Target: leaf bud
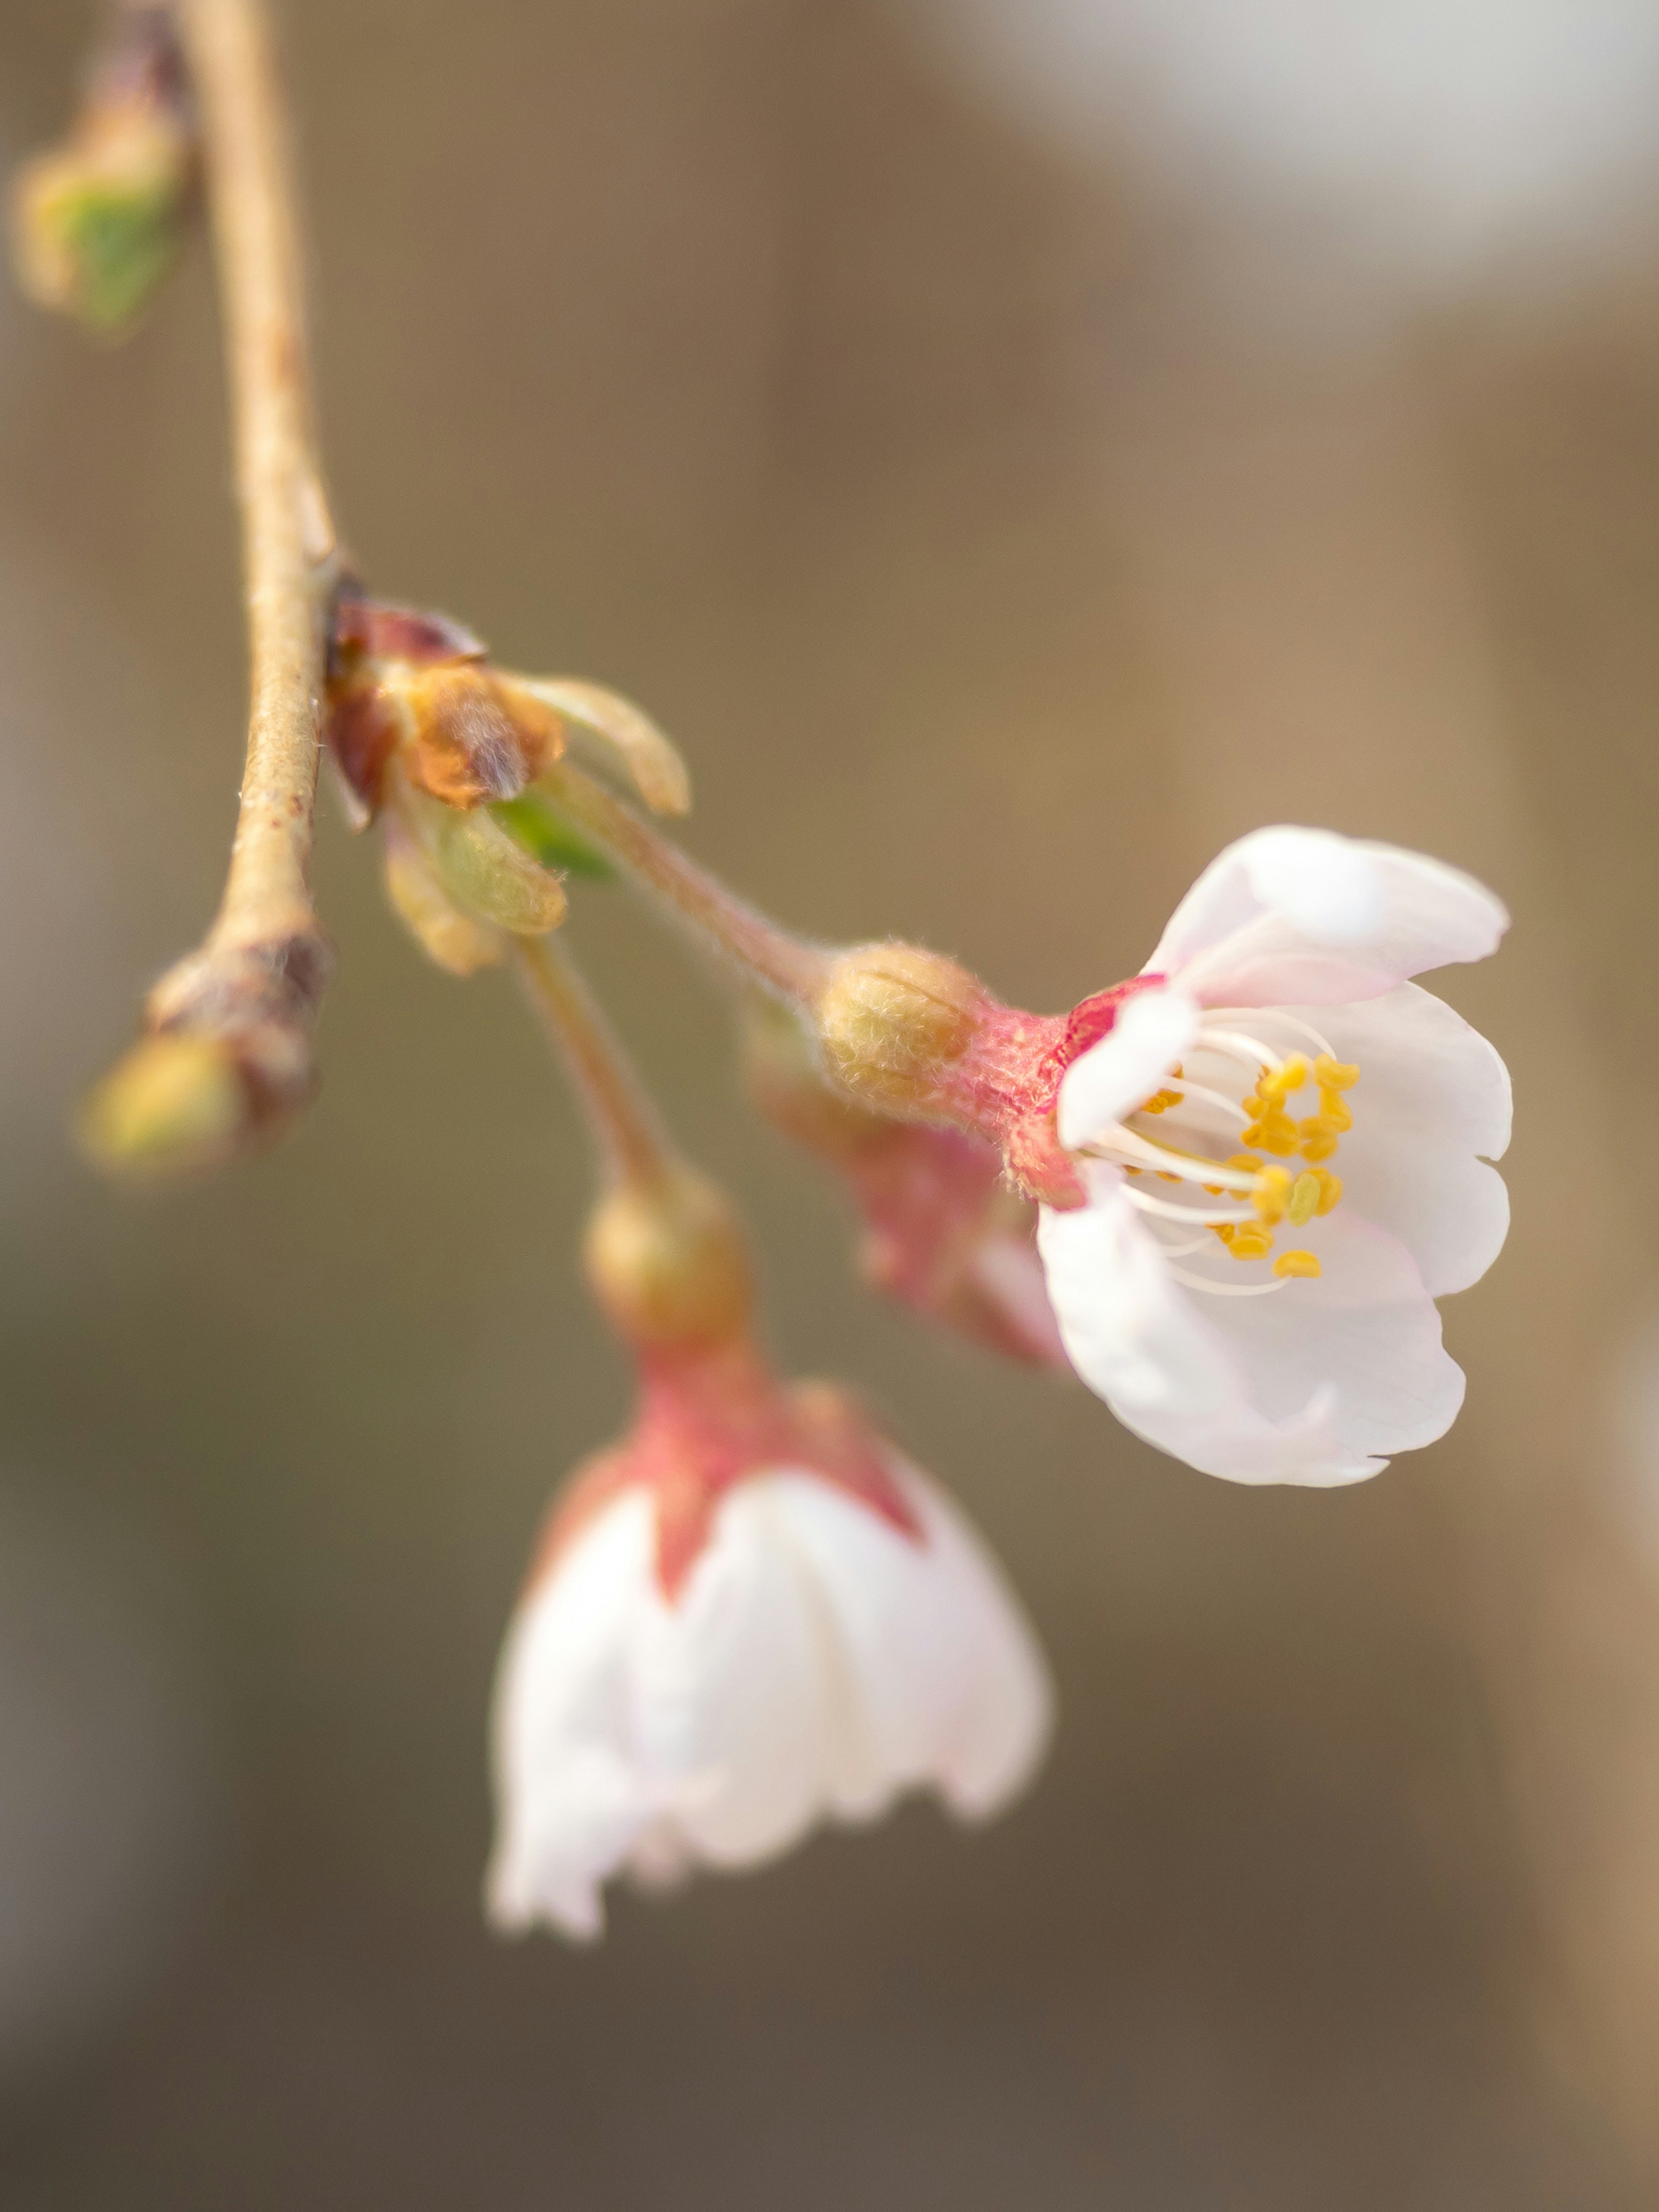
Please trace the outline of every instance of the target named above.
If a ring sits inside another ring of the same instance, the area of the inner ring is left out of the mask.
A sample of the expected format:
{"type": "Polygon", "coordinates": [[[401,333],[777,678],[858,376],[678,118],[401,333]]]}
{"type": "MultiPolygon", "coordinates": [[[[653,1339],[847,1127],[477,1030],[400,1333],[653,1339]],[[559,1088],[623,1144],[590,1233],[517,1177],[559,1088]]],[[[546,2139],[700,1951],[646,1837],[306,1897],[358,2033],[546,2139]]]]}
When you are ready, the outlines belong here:
{"type": "Polygon", "coordinates": [[[752,1279],[745,1243],[728,1204],[714,1185],[685,1168],[675,1167],[659,1177],[624,1182],[606,1194],[591,1215],[585,1243],[585,1264],[595,1296],[618,1333],[635,1346],[663,1348],[731,1338],[745,1328],[753,1307],[752,1279]]]}
{"type": "Polygon", "coordinates": [[[88,1096],[76,1130],[82,1147],[96,1165],[129,1181],[157,1181],[218,1164],[239,1151],[251,1103],[238,1058],[227,1040],[180,1030],[143,1037],[88,1096]]]}
{"type": "Polygon", "coordinates": [[[118,31],[93,77],[81,112],[64,143],[24,165],[12,187],[10,214],[15,258],[22,287],[39,304],[70,313],[98,335],[118,336],[134,322],[176,258],[196,162],[196,149],[168,9],[136,6],[123,12],[118,31]]]}

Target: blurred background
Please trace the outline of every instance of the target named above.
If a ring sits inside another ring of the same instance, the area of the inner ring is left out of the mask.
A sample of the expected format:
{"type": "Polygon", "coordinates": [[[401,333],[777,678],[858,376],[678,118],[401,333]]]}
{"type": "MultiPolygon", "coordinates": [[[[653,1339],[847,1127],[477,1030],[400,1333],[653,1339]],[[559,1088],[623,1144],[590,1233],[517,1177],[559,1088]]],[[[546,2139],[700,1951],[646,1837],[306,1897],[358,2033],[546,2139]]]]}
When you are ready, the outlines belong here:
{"type": "MultiPolygon", "coordinates": [[[[1445,1317],[1472,1388],[1455,1434],[1355,1492],[1245,1492],[1198,1476],[1130,1439],[1083,1390],[987,1364],[860,1291],[838,1194],[739,1109],[719,995],[617,892],[582,891],[572,927],[693,1152],[739,1188],[764,1248],[772,1339],[790,1367],[854,1378],[908,1447],[954,1484],[1011,1565],[1054,1656],[1064,1725],[1036,1794],[994,1830],[964,1838],[927,1808],[660,1905],[621,1898],[598,1951],[485,1934],[483,1720],[495,1647],[550,1486],[623,1420],[627,1379],[574,1279],[586,1151],[537,1040],[501,978],[460,986],[421,964],[325,793],[318,878],[340,969],[323,1019],[325,1094],[298,1140],[245,1173],[149,1202],[100,1186],[66,1143],[71,1102],[128,1036],[142,988],[203,929],[221,884],[244,720],[237,562],[210,274],[201,247],[120,354],[0,301],[0,2203],[62,2212],[573,2207],[1081,2212],[1626,2212],[1653,2201],[1659,2120],[1659,1203],[1635,1170],[1655,1133],[1654,700],[1659,696],[1659,8],[1618,0],[281,0],[309,207],[325,438],[343,528],[378,589],[474,623],[510,665],[584,673],[638,696],[684,744],[698,782],[692,847],[789,921],[829,939],[902,932],[964,957],[1010,999],[1054,1009],[1140,965],[1177,895],[1222,842],[1264,820],[1307,820],[1419,845],[1490,880],[1517,915],[1503,957],[1443,987],[1511,1060],[1520,1104],[1508,1254],[1445,1317]]],[[[77,0],[8,0],[0,29],[0,150],[9,163],[60,130],[93,14],[77,0]]]]}

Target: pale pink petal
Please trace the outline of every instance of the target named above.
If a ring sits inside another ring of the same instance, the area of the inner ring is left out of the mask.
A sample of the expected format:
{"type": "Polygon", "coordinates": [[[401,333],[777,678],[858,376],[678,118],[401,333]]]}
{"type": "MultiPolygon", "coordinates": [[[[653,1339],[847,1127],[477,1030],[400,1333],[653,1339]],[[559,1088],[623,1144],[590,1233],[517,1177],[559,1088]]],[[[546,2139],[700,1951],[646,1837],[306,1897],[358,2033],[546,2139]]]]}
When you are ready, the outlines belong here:
{"type": "Polygon", "coordinates": [[[1509,920],[1502,904],[1474,878],[1430,858],[1385,844],[1350,840],[1328,831],[1283,826],[1255,831],[1229,848],[1208,867],[1180,904],[1145,971],[1169,975],[1205,1006],[1328,1005],[1379,996],[1413,975],[1447,963],[1482,958],[1494,951],[1509,920]]]}
{"type": "MultiPolygon", "coordinates": [[[[1298,1230],[1281,1229],[1278,1243],[1310,1249],[1324,1270],[1319,1280],[1292,1280],[1283,1290],[1262,1297],[1213,1299],[1190,1293],[1248,1372],[1251,1401],[1271,1421],[1295,1419],[1326,1387],[1335,1390],[1334,1431],[1345,1459],[1421,1447],[1446,1432],[1462,1405],[1465,1377],[1443,1349],[1439,1315],[1407,1250],[1385,1231],[1352,1212],[1346,1205],[1298,1230]]],[[[1223,1267],[1245,1273],[1224,1255],[1204,1272],[1219,1276],[1223,1267]]]]}
{"type": "Polygon", "coordinates": [[[1190,1047],[1199,1028],[1199,1007],[1182,989],[1145,989],[1120,1006],[1112,1030],[1079,1057],[1065,1073],[1058,1094],[1057,1131],[1061,1145],[1078,1151],[1103,1129],[1119,1121],[1162,1086],[1165,1078],[1190,1047]]]}
{"type": "Polygon", "coordinates": [[[904,1790],[932,1784],[964,1819],[989,1818],[1024,1789],[1042,1757],[1051,1723],[1052,1697],[1046,1665],[1024,1611],[988,1547],[939,1488],[896,1455],[892,1470],[924,1525],[923,1544],[900,1533],[851,1498],[806,1472],[772,1477],[769,1488],[822,1601],[822,1625],[840,1686],[842,1760],[833,1784],[835,1809],[844,1820],[872,1819],[904,1790]]]}
{"type": "MultiPolygon", "coordinates": [[[[1199,1469],[1234,1480],[1330,1485],[1376,1473],[1389,1453],[1427,1443],[1449,1425],[1462,1401],[1462,1376],[1441,1347],[1438,1317],[1405,1249],[1370,1224],[1334,1213],[1296,1235],[1321,1258],[1325,1275],[1255,1297],[1210,1297],[1182,1285],[1114,1169],[1092,1168],[1091,1204],[1066,1213],[1044,1208],[1038,1233],[1059,1324],[1078,1370],[1133,1431],[1199,1469]]],[[[1223,1283],[1263,1279],[1237,1268],[1218,1245],[1213,1261],[1200,1252],[1181,1265],[1223,1283]]]]}
{"type": "Polygon", "coordinates": [[[994,1232],[982,1239],[971,1261],[971,1280],[1018,1343],[1036,1363],[1065,1371],[1067,1363],[1048,1297],[1044,1273],[1033,1236],[1029,1231],[1018,1236],[994,1232]]]}
{"type": "Polygon", "coordinates": [[[1509,1222],[1509,1198],[1501,1176],[1484,1161],[1503,1156],[1510,1134],[1510,1088],[1507,1070],[1495,1048],[1448,1006],[1409,983],[1379,999],[1348,1006],[1307,1010],[1340,1058],[1360,1066],[1361,1079],[1347,1097],[1355,1124],[1330,1164],[1344,1179],[1341,1210],[1364,1216],[1396,1237],[1411,1253],[1431,1297],[1466,1289],[1485,1273],[1504,1244],[1509,1222]]]}

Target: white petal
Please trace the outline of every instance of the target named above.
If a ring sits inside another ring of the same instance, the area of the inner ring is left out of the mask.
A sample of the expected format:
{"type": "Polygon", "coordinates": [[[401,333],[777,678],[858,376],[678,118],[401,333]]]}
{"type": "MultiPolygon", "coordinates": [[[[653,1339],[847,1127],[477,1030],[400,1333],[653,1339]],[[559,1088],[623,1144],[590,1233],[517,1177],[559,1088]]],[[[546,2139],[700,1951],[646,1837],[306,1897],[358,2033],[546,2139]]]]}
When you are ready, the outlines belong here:
{"type": "Polygon", "coordinates": [[[1189,1048],[1199,1026],[1199,1007],[1183,990],[1169,988],[1140,992],[1121,1005],[1112,1030],[1077,1059],[1066,1072],[1059,1088],[1057,1129],[1061,1146],[1076,1152],[1109,1125],[1117,1121],[1160,1088],[1167,1073],[1189,1048]]]}
{"type": "MultiPolygon", "coordinates": [[[[1128,1201],[1117,1171],[1093,1167],[1091,1204],[1066,1213],[1044,1208],[1038,1234],[1061,1332],[1078,1370],[1134,1432],[1202,1471],[1241,1481],[1330,1485],[1378,1472],[1385,1454],[1428,1443],[1449,1427],[1462,1401],[1462,1376],[1441,1347],[1438,1316],[1406,1250],[1374,1225],[1338,1212],[1297,1234],[1321,1258],[1324,1276],[1257,1297],[1208,1297],[1177,1284],[1153,1234],[1128,1201]]],[[[1183,1265],[1220,1281],[1250,1280],[1218,1249],[1214,1261],[1201,1253],[1183,1265]]]]}
{"type": "Polygon", "coordinates": [[[509,1632],[498,1680],[494,1735],[501,1832],[488,1883],[491,1917],[508,1929],[544,1918],[579,1938],[602,1929],[601,1885],[624,1868],[651,1886],[679,1879],[696,1863],[749,1867],[787,1848],[823,1813],[871,1818],[904,1788],[932,1784],[963,1817],[988,1816],[1024,1786],[1046,1743],[1051,1703],[1046,1669],[1024,1614],[981,1542],[935,1486],[898,1462],[892,1471],[923,1521],[925,1543],[901,1534],[860,1502],[805,1470],[762,1473],[736,1486],[719,1504],[709,1541],[672,1604],[655,1583],[653,1502],[632,1490],[599,1513],[522,1604],[509,1632]]]}
{"type": "Polygon", "coordinates": [[[842,1756],[834,1782],[835,1809],[846,1820],[873,1818],[902,1790],[931,1784],[961,1817],[980,1820],[1001,1809],[1024,1788],[1041,1759],[1052,1722],[1052,1694],[1047,1669],[1030,1625],[992,1554],[939,1486],[895,1456],[891,1471],[921,1521],[925,1542],[896,1530],[854,1498],[806,1473],[777,1475],[768,1485],[817,1590],[840,1684],[842,1756]]]}
{"type": "Polygon", "coordinates": [[[1413,1256],[1430,1295],[1438,1297],[1466,1288],[1484,1274],[1503,1246],[1509,1223],[1509,1198],[1501,1176],[1484,1161],[1502,1157],[1510,1135],[1510,1089],[1507,1070],[1495,1048],[1448,1006],[1408,983],[1379,999],[1345,1007],[1308,1010],[1340,1059],[1359,1064],[1362,1079],[1348,1097],[1355,1124],[1332,1164],[1345,1182],[1340,1210],[1364,1216],[1399,1239],[1413,1256]]]}
{"type": "Polygon", "coordinates": [[[1206,870],[1177,908],[1145,972],[1170,975],[1205,1006],[1326,1005],[1378,996],[1413,975],[1445,963],[1483,958],[1494,951],[1509,921],[1502,903],[1473,878],[1432,859],[1389,845],[1346,839],[1332,832],[1284,826],[1254,832],[1231,846],[1206,870]]]}
{"type": "Polygon", "coordinates": [[[699,1856],[723,1866],[752,1865],[796,1842],[823,1808],[829,1694],[823,1650],[812,1601],[787,1542],[781,1540],[767,1480],[757,1477],[730,1490],[717,1508],[712,1535],[673,1604],[653,1589],[638,1640],[633,1680],[635,1739],[640,1760],[674,1811],[675,1823],[699,1856]]]}
{"type": "Polygon", "coordinates": [[[629,1666],[633,1637],[649,1592],[654,1539],[650,1500],[633,1491],[607,1507],[575,1538],[552,1572],[526,1595],[513,1620],[497,1672],[492,1731],[500,1832],[486,1887],[491,1917],[498,1926],[517,1930],[544,1917],[576,1937],[597,1936],[604,1923],[599,1889],[657,1810],[629,1746],[629,1666]]]}

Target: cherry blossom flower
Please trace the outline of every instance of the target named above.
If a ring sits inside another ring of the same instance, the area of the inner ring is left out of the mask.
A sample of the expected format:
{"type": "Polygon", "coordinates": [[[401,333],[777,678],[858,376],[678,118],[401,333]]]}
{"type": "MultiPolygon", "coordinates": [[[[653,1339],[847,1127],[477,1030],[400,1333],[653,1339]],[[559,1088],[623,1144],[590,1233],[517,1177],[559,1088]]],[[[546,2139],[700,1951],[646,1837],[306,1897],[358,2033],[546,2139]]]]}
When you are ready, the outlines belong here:
{"type": "Polygon", "coordinates": [[[904,1791],[930,1787],[957,1817],[975,1822],[997,1813],[1024,1787],[1045,1748],[1052,1703],[1046,1667],[1025,1617],[983,1543],[938,1486],[909,1465],[841,1395],[817,1384],[781,1389],[746,1343],[644,1357],[642,1409],[628,1440],[582,1472],[558,1505],[505,1644],[495,1695],[495,1766],[501,1826],[487,1893],[495,1924],[517,1932],[541,1920],[578,1939],[603,1929],[602,1885],[620,1872],[651,1886],[706,1867],[751,1868],[787,1850],[819,1820],[873,1821],[904,1791]]]}
{"type": "Polygon", "coordinates": [[[1307,829],[1256,831],[1223,852],[1182,901],[1142,975],[1115,996],[1107,1030],[1066,1067],[1058,1086],[1057,1137],[1082,1182],[1082,1200],[1044,1204],[1038,1236],[1060,1331],[1078,1371],[1134,1432],[1203,1471],[1240,1481],[1339,1485],[1376,1473],[1392,1452],[1425,1444],[1446,1431],[1462,1404],[1465,1378],[1443,1349],[1435,1299],[1477,1281],[1501,1249],[1509,1221],[1505,1187],[1492,1166],[1509,1140],[1510,1086],[1499,1054],[1455,1012],[1408,980],[1426,969],[1494,951],[1508,919],[1496,897],[1466,875],[1416,854],[1307,829]]]}

